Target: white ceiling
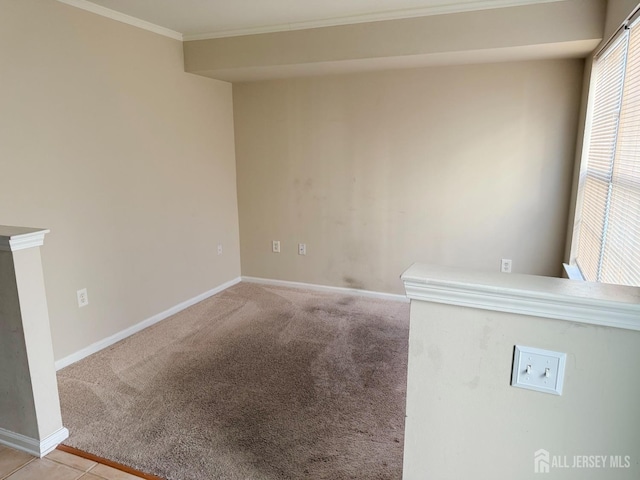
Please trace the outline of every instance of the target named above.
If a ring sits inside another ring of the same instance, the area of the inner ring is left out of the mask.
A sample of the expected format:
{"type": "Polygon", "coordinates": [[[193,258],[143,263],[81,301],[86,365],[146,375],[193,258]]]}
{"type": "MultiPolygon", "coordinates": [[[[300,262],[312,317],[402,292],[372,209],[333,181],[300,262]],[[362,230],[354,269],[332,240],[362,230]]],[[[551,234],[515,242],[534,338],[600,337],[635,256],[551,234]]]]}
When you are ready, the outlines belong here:
{"type": "Polygon", "coordinates": [[[186,40],[241,35],[353,23],[475,10],[553,1],[558,0],[90,0],[59,0],[66,3],[130,23],[140,20],[165,29],[165,35],[182,37],[186,40]]]}

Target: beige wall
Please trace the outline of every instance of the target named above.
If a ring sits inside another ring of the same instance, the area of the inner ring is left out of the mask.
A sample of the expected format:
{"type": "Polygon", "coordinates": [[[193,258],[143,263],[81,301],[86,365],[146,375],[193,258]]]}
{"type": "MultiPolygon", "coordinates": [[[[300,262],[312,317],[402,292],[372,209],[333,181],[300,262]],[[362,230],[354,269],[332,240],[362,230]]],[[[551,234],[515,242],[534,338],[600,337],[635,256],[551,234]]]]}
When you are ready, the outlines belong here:
{"type": "Polygon", "coordinates": [[[467,478],[500,480],[545,478],[554,479],[637,479],[640,471],[640,409],[638,405],[640,386],[635,370],[640,362],[640,332],[528,316],[416,301],[412,301],[411,311],[404,476],[404,480],[455,480],[467,478]],[[562,397],[510,387],[511,370],[514,345],[523,345],[567,353],[564,387],[562,397]],[[573,455],[630,455],[631,464],[629,469],[556,469],[543,476],[534,473],[534,453],[539,449],[546,449],[553,455],[566,456],[568,464],[573,464],[573,455]]]}
{"type": "Polygon", "coordinates": [[[0,111],[0,224],[51,228],[42,252],[55,355],[58,359],[239,276],[239,259],[231,85],[183,73],[182,43],[50,0],[0,0],[0,111]],[[87,286],[90,304],[81,310],[77,307],[76,290],[87,286]],[[224,244],[224,255],[216,256],[216,243],[224,244]]]}
{"type": "Polygon", "coordinates": [[[512,258],[514,272],[548,275],[559,275],[564,245],[583,66],[581,59],[434,68],[341,76],[249,83],[234,85],[234,101],[242,264],[243,275],[352,287],[378,291],[401,293],[400,273],[413,262],[420,262],[498,270],[501,258],[512,258]],[[271,240],[282,241],[281,254],[271,254],[271,240]],[[307,243],[307,256],[297,256],[298,242],[307,243]]]}
{"type": "Polygon", "coordinates": [[[622,23],[632,12],[638,4],[638,0],[608,0],[606,14],[604,38],[606,40],[611,37],[622,23]]]}

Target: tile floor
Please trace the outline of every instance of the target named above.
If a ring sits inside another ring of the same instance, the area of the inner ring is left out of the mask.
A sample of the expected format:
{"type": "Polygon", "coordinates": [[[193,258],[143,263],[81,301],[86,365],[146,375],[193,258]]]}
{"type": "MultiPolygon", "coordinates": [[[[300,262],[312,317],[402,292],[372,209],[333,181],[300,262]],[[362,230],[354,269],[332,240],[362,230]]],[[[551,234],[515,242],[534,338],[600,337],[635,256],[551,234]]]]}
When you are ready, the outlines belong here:
{"type": "Polygon", "coordinates": [[[40,459],[23,452],[11,449],[0,445],[0,480],[135,480],[141,478],[113,468],[58,450],[51,451],[46,457],[40,459]]]}

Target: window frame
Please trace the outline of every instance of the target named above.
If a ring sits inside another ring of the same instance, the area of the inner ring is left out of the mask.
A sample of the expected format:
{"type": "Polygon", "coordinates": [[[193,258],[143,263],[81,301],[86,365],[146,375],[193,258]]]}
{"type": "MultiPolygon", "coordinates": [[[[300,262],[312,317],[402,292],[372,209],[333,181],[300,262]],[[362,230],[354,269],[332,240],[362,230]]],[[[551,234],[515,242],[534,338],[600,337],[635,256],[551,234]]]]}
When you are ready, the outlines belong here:
{"type": "MultiPolygon", "coordinates": [[[[571,240],[569,253],[569,264],[563,264],[566,277],[571,279],[586,280],[585,275],[579,265],[578,254],[580,239],[580,226],[583,216],[585,185],[587,179],[588,165],[592,140],[592,129],[594,121],[594,112],[596,104],[596,93],[598,60],[608,53],[613,51],[621,40],[625,36],[625,55],[623,71],[622,89],[620,99],[620,107],[617,115],[615,139],[611,163],[613,167],[617,155],[617,146],[620,139],[620,121],[627,77],[626,73],[629,57],[628,53],[630,41],[629,42],[631,29],[640,29],[640,4],[608,41],[598,49],[590,59],[587,85],[588,91],[584,126],[579,161],[573,220],[571,227],[571,240]]],[[[603,226],[599,253],[601,258],[605,247],[605,243],[609,210],[607,206],[603,226]]],[[[609,191],[611,191],[613,179],[609,179],[609,191]]],[[[601,263],[598,268],[602,268],[601,263]]],[[[602,262],[602,258],[598,261],[602,262]]]]}

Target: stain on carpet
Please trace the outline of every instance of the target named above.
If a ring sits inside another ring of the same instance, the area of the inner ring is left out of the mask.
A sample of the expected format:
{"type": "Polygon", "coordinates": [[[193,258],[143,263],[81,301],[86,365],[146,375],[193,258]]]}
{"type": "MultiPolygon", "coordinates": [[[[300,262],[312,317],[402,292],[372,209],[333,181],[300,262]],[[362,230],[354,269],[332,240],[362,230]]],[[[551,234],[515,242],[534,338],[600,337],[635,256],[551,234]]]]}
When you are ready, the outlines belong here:
{"type": "Polygon", "coordinates": [[[241,283],[115,345],[58,372],[64,423],[72,433],[66,444],[171,480],[240,479],[401,479],[402,471],[409,305],[392,301],[241,283]]]}

